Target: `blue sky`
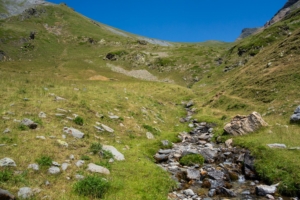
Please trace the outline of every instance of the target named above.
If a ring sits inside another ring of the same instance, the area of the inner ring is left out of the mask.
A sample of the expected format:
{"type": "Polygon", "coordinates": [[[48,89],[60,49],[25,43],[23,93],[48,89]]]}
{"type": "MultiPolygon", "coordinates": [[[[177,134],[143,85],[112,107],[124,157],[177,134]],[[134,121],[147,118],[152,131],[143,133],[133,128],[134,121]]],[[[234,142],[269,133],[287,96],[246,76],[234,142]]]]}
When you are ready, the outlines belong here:
{"type": "Polygon", "coordinates": [[[200,42],[208,40],[217,40],[231,42],[235,40],[240,34],[243,28],[249,28],[263,26],[266,21],[270,20],[275,13],[288,1],[286,0],[110,0],[88,0],[84,1],[80,0],[47,0],[50,2],[58,4],[62,2],[73,8],[78,12],[94,20],[128,32],[152,38],[176,42],[200,42]]]}

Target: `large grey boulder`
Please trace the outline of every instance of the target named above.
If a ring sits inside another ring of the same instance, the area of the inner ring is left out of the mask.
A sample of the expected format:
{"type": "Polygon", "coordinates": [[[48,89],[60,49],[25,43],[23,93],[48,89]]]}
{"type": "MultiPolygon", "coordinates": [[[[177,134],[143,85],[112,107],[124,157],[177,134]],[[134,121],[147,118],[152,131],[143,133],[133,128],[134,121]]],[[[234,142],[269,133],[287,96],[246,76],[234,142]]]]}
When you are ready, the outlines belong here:
{"type": "Polygon", "coordinates": [[[295,109],[294,113],[290,118],[290,122],[293,123],[300,123],[300,106],[299,106],[295,109]]]}
{"type": "Polygon", "coordinates": [[[16,167],[16,165],[15,161],[10,158],[4,158],[0,160],[0,167],[16,167]]]}
{"type": "Polygon", "coordinates": [[[3,200],[15,200],[15,196],[10,193],[10,192],[6,190],[0,189],[0,199],[3,200]]]}
{"type": "Polygon", "coordinates": [[[126,159],[125,158],[123,154],[118,151],[115,147],[108,145],[103,145],[102,148],[103,150],[110,151],[113,155],[115,160],[121,161],[126,159]]]}
{"type": "Polygon", "coordinates": [[[78,138],[80,139],[84,137],[84,133],[83,133],[80,131],[71,127],[70,128],[66,127],[64,127],[63,129],[63,133],[64,132],[68,134],[74,136],[72,137],[78,138]]]}
{"type": "Polygon", "coordinates": [[[255,112],[254,112],[247,116],[239,115],[238,115],[233,118],[230,123],[227,123],[224,128],[225,131],[230,134],[233,135],[237,136],[238,135],[244,135],[255,131],[264,126],[268,126],[268,124],[264,121],[259,113],[255,112]]]}

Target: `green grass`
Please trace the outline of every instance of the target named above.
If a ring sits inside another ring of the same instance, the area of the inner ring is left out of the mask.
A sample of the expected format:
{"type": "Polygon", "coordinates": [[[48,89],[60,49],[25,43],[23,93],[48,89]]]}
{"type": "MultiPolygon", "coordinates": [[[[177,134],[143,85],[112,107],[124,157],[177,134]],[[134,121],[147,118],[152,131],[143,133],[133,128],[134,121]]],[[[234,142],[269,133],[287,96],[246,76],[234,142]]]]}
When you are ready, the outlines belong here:
{"type": "Polygon", "coordinates": [[[186,155],[179,159],[181,160],[179,161],[181,165],[190,166],[195,165],[197,164],[201,166],[202,164],[203,166],[204,161],[204,157],[202,155],[196,154],[190,154],[186,155]]]}
{"type": "Polygon", "coordinates": [[[51,166],[52,165],[52,161],[51,157],[47,156],[41,156],[41,157],[36,159],[36,162],[41,166],[51,166]]]}
{"type": "Polygon", "coordinates": [[[88,176],[74,184],[74,191],[80,195],[86,196],[94,198],[102,198],[110,186],[109,182],[104,178],[100,177],[96,175],[92,175],[94,176],[88,176]]]}
{"type": "MultiPolygon", "coordinates": [[[[111,169],[111,175],[106,177],[110,186],[101,198],[108,199],[167,199],[167,195],[176,185],[167,172],[156,166],[153,156],[160,148],[171,148],[171,142],[179,142],[178,132],[189,131],[187,126],[179,122],[180,117],[186,116],[186,112],[181,105],[182,101],[193,99],[197,110],[193,117],[201,122],[207,122],[214,126],[215,139],[219,136],[224,140],[231,136],[223,135],[223,127],[233,117],[238,114],[246,115],[254,111],[261,113],[270,127],[248,136],[234,138],[234,144],[249,148],[257,159],[256,168],[262,178],[269,183],[282,183],[279,187],[280,192],[293,195],[299,190],[299,161],[297,152],[286,150],[275,150],[265,147],[267,143],[285,143],[288,147],[299,146],[299,125],[289,125],[289,117],[300,101],[299,96],[300,73],[298,65],[299,43],[299,10],[286,17],[285,21],[278,23],[256,35],[232,44],[212,41],[196,44],[175,44],[171,47],[162,47],[150,44],[138,45],[135,38],[123,37],[112,33],[101,24],[96,24],[78,14],[65,5],[46,6],[46,14],[38,18],[34,17],[21,22],[18,17],[13,17],[8,21],[1,21],[0,37],[3,41],[1,48],[11,61],[1,62],[0,71],[0,113],[15,112],[14,116],[0,124],[0,131],[10,127],[11,133],[0,137],[0,142],[7,144],[1,148],[1,155],[13,158],[17,164],[16,170],[22,171],[37,159],[43,165],[50,166],[50,159],[62,163],[72,154],[78,159],[88,155],[89,161],[111,169]],[[112,62],[103,59],[110,51],[121,57],[113,64],[128,70],[142,69],[147,70],[162,80],[166,78],[173,81],[172,83],[154,82],[139,80],[111,71],[107,64],[112,62]],[[69,144],[68,148],[58,146],[57,139],[61,139],[62,131],[64,126],[76,128],[85,133],[85,138],[78,140],[68,135],[64,140],[69,144]],[[114,145],[124,155],[126,160],[121,162],[107,163],[112,156],[106,151],[101,159],[98,154],[102,149],[102,144],[114,145]],[[12,119],[22,119],[28,117],[40,125],[35,131],[21,126],[12,119]],[[71,117],[76,113],[81,119],[77,122],[68,120],[64,117],[58,118],[54,116],[58,107],[70,111],[67,115],[71,117]],[[94,126],[98,122],[115,129],[114,133],[97,132],[94,126]],[[34,41],[21,42],[33,29],[39,33],[34,41]],[[110,120],[107,116],[111,112],[119,116],[120,120],[110,120]],[[154,140],[148,140],[145,135],[148,130],[156,136],[154,140]],[[146,62],[140,64],[136,60],[137,53],[142,55],[146,62]],[[56,102],[52,94],[63,97],[66,101],[56,102]],[[223,73],[224,66],[235,66],[233,70],[223,73]],[[38,115],[42,111],[47,114],[47,118],[39,120],[38,115]],[[162,146],[161,140],[170,140],[170,145],[166,147],[162,146]],[[45,135],[46,141],[36,139],[36,135],[45,135]],[[285,23],[293,35],[286,36],[285,23]],[[47,23],[52,29],[47,30],[43,25],[47,23]],[[221,65],[216,62],[220,57],[223,61],[221,65]],[[103,118],[97,117],[96,113],[103,114],[103,118]],[[288,125],[289,129],[275,124],[288,125]],[[94,40],[93,44],[89,43],[89,38],[94,40]],[[239,49],[246,51],[239,55],[239,49]],[[106,43],[99,43],[103,38],[106,43]]],[[[12,175],[9,180],[0,183],[16,195],[19,187],[25,184],[33,188],[38,187],[47,178],[51,184],[51,188],[36,196],[37,200],[47,196],[58,199],[95,199],[95,194],[88,193],[89,189],[79,185],[75,193],[73,186],[78,183],[73,176],[79,173],[89,178],[89,172],[85,171],[85,167],[78,169],[72,160],[66,173],[73,178],[67,183],[64,175],[46,176],[44,172],[25,171],[19,175],[12,175]]],[[[10,173],[1,171],[2,180],[6,180],[10,173]]],[[[195,162],[202,162],[198,157],[195,162]]]]}

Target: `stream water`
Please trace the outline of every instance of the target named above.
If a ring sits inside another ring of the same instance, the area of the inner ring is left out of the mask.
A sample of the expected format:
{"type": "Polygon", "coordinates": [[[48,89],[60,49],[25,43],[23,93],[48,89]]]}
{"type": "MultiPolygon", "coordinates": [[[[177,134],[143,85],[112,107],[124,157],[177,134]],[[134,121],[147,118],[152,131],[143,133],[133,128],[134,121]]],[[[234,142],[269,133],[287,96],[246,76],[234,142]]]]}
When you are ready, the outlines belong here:
{"type": "MultiPolygon", "coordinates": [[[[192,105],[186,104],[187,117],[180,119],[181,122],[189,123],[189,127],[194,129],[188,133],[184,131],[177,136],[181,139],[181,142],[172,145],[172,149],[160,149],[154,156],[158,166],[169,172],[178,185],[177,189],[168,194],[168,199],[176,200],[225,199],[279,199],[290,199],[282,196],[277,196],[276,192],[276,186],[268,186],[258,181],[254,167],[254,159],[251,154],[247,149],[232,147],[230,140],[220,144],[216,144],[212,141],[214,125],[204,122],[199,122],[192,118],[193,113],[192,105]],[[190,154],[201,154],[205,159],[204,165],[194,164],[187,166],[180,164],[180,158],[190,154]]],[[[166,140],[162,143],[168,145],[166,140]]]]}

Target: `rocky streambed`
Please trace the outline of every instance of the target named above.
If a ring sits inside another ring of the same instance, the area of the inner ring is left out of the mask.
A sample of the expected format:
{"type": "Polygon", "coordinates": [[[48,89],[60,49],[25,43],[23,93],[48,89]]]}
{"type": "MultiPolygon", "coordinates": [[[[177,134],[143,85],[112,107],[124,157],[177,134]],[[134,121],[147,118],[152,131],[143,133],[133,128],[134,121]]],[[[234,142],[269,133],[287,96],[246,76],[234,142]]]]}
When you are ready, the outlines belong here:
{"type": "MultiPolygon", "coordinates": [[[[194,111],[191,102],[186,104],[187,117],[181,119],[181,122],[186,122],[194,129],[189,132],[181,132],[178,136],[182,141],[172,145],[171,149],[161,149],[153,156],[160,167],[169,172],[172,177],[178,184],[178,189],[168,194],[168,199],[176,200],[183,199],[189,200],[212,199],[224,199],[228,198],[233,199],[275,199],[274,194],[276,193],[277,185],[268,186],[258,181],[254,167],[254,160],[249,150],[232,146],[232,139],[227,140],[226,143],[216,144],[212,141],[214,124],[203,122],[199,122],[192,118],[194,111]],[[204,164],[192,163],[186,165],[182,164],[181,159],[187,155],[201,155],[204,159],[204,164]]],[[[162,141],[166,146],[169,145],[167,141],[162,141]]],[[[275,197],[278,199],[282,199],[282,197],[275,197]]]]}

